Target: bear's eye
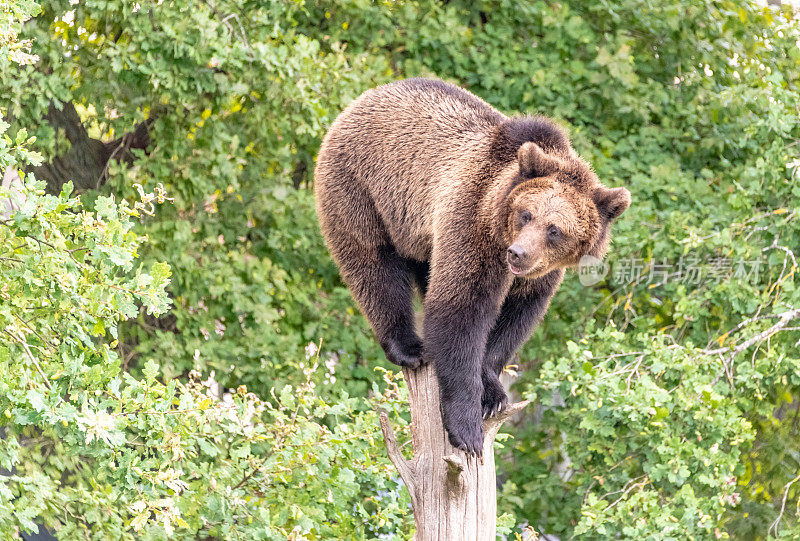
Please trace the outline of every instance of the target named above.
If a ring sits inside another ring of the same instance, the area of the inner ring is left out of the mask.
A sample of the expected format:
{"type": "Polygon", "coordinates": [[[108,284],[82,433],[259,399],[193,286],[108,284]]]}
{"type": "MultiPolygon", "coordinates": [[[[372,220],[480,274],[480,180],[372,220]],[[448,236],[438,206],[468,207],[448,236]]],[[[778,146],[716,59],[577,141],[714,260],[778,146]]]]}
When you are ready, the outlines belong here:
{"type": "Polygon", "coordinates": [[[532,217],[531,213],[529,211],[525,210],[520,213],[520,217],[519,218],[522,225],[526,225],[527,224],[531,221],[532,217]]]}
{"type": "Polygon", "coordinates": [[[561,229],[554,225],[550,225],[547,230],[547,235],[549,240],[555,240],[559,239],[562,235],[562,233],[561,229]]]}

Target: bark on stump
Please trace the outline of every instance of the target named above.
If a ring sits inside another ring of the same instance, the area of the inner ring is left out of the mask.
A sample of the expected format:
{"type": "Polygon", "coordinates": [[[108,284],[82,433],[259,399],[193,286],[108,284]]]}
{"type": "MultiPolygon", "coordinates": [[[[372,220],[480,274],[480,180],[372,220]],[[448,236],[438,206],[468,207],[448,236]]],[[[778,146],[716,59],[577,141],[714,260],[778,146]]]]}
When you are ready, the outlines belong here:
{"type": "Polygon", "coordinates": [[[484,421],[484,446],[482,459],[467,454],[453,447],[448,440],[441,420],[439,387],[433,366],[429,364],[416,370],[403,369],[403,373],[409,389],[414,459],[408,461],[403,457],[385,411],[380,414],[380,422],[389,456],[410,493],[416,526],[415,541],[496,541],[496,479],[493,443],[498,430],[506,420],[526,407],[529,401],[511,404],[501,413],[484,421]]]}

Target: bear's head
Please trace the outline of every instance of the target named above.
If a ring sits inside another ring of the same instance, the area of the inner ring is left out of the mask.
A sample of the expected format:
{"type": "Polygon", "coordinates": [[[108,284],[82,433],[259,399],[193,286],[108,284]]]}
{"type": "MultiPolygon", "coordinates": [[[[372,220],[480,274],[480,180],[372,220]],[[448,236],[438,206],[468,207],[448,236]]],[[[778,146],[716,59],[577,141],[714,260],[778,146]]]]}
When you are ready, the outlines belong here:
{"type": "Polygon", "coordinates": [[[556,269],[575,266],[584,255],[603,257],[608,246],[610,223],[627,209],[631,201],[630,192],[624,188],[607,188],[600,183],[591,168],[573,150],[548,152],[534,142],[526,142],[520,147],[517,155],[519,167],[505,201],[505,240],[507,248],[506,259],[509,269],[513,274],[531,278],[539,277],[556,269]]]}

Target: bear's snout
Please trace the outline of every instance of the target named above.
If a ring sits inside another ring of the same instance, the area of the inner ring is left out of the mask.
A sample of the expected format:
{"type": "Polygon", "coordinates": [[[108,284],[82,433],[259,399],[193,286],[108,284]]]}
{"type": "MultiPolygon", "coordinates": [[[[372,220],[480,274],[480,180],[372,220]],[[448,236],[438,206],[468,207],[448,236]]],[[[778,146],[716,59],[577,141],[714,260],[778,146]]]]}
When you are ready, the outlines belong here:
{"type": "Polygon", "coordinates": [[[518,244],[514,244],[508,248],[508,261],[513,264],[523,263],[527,255],[525,251],[518,244]]]}
{"type": "Polygon", "coordinates": [[[507,251],[507,259],[510,269],[513,274],[521,274],[526,271],[527,266],[528,254],[519,244],[512,244],[507,251]]]}

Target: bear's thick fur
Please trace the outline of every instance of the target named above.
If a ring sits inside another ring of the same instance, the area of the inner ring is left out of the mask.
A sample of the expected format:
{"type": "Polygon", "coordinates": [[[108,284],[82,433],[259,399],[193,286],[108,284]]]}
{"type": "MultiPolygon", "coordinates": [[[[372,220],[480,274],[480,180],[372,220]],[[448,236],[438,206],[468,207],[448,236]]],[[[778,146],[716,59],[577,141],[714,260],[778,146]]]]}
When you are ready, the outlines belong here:
{"type": "Polygon", "coordinates": [[[390,362],[415,369],[422,362],[434,362],[441,389],[443,420],[453,446],[478,454],[483,446],[482,419],[504,408],[507,398],[497,376],[542,317],[568,266],[574,266],[586,253],[601,257],[607,248],[610,222],[628,208],[631,196],[625,188],[610,189],[601,185],[589,166],[575,153],[565,132],[545,117],[508,118],[471,93],[439,80],[407,79],[367,91],[341,113],[328,132],[320,149],[315,173],[317,212],[324,237],[347,285],[372,327],[390,362]],[[412,297],[414,284],[420,289],[424,304],[423,340],[415,333],[412,297]]]}

